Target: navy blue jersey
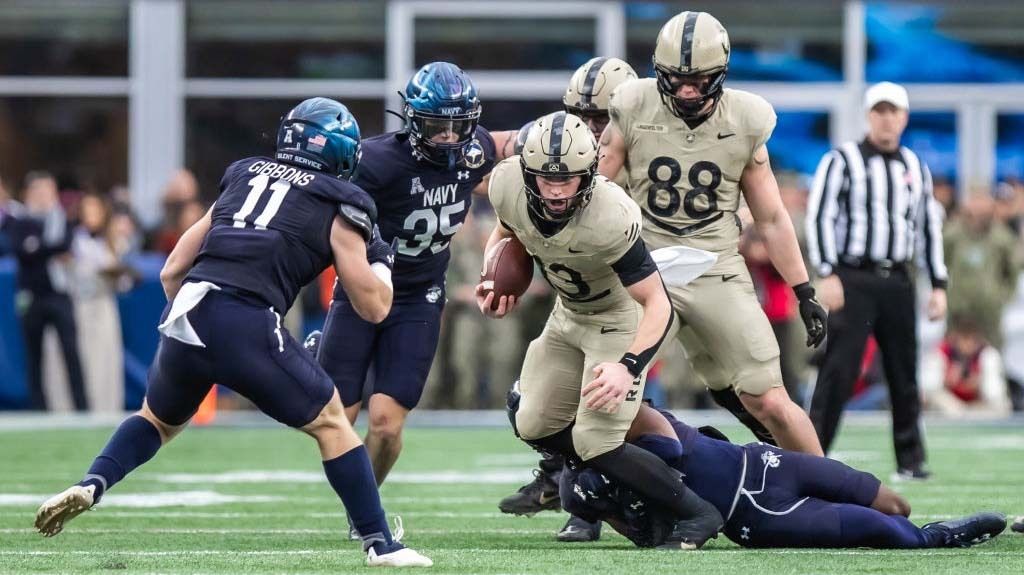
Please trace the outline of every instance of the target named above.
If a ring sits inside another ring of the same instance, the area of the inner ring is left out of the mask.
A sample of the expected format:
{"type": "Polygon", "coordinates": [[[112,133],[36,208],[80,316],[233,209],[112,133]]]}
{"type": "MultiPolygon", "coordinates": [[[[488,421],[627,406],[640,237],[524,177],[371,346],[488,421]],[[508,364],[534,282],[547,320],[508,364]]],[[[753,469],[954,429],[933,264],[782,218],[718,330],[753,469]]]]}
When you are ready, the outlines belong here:
{"type": "MultiPolygon", "coordinates": [[[[452,170],[416,158],[405,135],[393,132],[363,140],[361,160],[355,182],[372,197],[378,208],[378,223],[383,239],[389,242],[398,237],[396,259],[392,277],[395,301],[436,301],[443,295],[444,279],[450,257],[449,242],[466,218],[472,201],[472,191],[493,168],[495,156],[494,142],[487,130],[478,126],[474,136],[475,142],[468,146],[463,160],[452,170]]],[[[335,298],[344,297],[336,286],[335,298]]]]}
{"type": "Polygon", "coordinates": [[[317,277],[333,260],[330,239],[331,226],[341,204],[356,206],[372,219],[376,215],[371,199],[354,184],[320,172],[306,170],[263,157],[255,157],[238,161],[228,167],[220,185],[220,195],[212,212],[212,225],[194,265],[187,275],[186,281],[205,281],[258,298],[281,312],[288,311],[301,287],[317,277]]]}
{"type": "Polygon", "coordinates": [[[723,517],[727,517],[735,499],[743,473],[745,455],[743,447],[703,435],[695,428],[679,421],[668,411],[659,409],[675,430],[683,449],[683,456],[676,468],[683,474],[686,485],[702,498],[715,506],[723,517]]]}

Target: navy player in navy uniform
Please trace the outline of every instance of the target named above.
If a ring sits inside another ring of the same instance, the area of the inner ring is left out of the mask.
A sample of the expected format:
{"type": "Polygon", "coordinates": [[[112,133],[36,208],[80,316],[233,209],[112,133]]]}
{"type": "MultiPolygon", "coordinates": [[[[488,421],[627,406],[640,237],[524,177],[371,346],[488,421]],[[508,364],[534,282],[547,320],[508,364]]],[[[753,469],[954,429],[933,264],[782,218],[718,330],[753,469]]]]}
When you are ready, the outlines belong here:
{"type": "Polygon", "coordinates": [[[475,86],[466,73],[450,62],[433,62],[419,69],[405,87],[403,113],[406,128],[364,140],[363,159],[355,182],[373,198],[379,210],[379,228],[384,241],[398,241],[393,277],[395,291],[392,312],[379,324],[365,321],[356,311],[348,295],[337,287],[318,343],[313,333],[307,343],[339,390],[350,422],[355,422],[361,405],[364,383],[373,365],[373,386],[369,400],[369,425],[366,443],[378,483],[382,483],[401,452],[401,432],[408,412],[418,404],[437,348],[441,315],[445,302],[445,275],[450,257],[449,242],[469,214],[473,192],[486,194],[486,177],[496,161],[505,155],[496,150],[515,138],[516,132],[491,133],[477,125],[482,110],[475,86]]]}
{"type": "Polygon", "coordinates": [[[220,184],[221,195],[205,216],[182,236],[160,274],[169,301],[160,324],[161,337],[142,409],[122,423],[80,482],[45,502],[37,512],[35,526],[46,537],[60,533],[65,523],[99,502],[106,491],[156,454],[160,447],[182,431],[215,381],[239,393],[276,420],[311,435],[318,443],[326,475],[362,536],[368,566],[431,566],[431,560],[402,545],[388,527],[366,450],[344,416],[342,404],[330,378],[281,325],[281,316],[292,304],[300,288],[333,263],[354,311],[370,322],[384,320],[392,304],[391,270],[394,252],[377,231],[375,205],[366,193],[350,182],[361,156],[358,124],[343,104],[324,98],[313,98],[298,105],[283,119],[278,133],[276,158],[253,157],[229,165],[220,184]]]}
{"type": "MultiPolygon", "coordinates": [[[[788,451],[761,442],[735,446],[713,428],[696,429],[676,420],[671,413],[643,406],[630,431],[629,441],[659,455],[684,475],[686,486],[717,507],[726,519],[723,531],[728,538],[742,547],[893,548],[909,549],[943,547],[965,547],[986,541],[1004,531],[1006,518],[999,513],[980,513],[963,518],[917,526],[909,520],[910,504],[874,476],[828,458],[788,451]]],[[[671,524],[674,520],[593,470],[576,468],[563,473],[560,484],[561,500],[566,510],[591,520],[605,520],[640,547],[662,547],[672,544],[671,524]]]]}

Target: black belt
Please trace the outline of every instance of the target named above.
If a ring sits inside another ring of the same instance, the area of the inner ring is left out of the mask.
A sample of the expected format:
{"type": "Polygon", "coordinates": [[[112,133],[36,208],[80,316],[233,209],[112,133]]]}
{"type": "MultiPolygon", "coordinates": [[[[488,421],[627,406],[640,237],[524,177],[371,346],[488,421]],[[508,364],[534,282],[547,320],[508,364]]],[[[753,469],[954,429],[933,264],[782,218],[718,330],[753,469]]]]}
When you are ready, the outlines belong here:
{"type": "Polygon", "coordinates": [[[874,261],[863,258],[843,256],[840,260],[840,265],[843,267],[871,272],[885,279],[895,273],[907,274],[908,270],[908,266],[906,262],[898,262],[890,260],[886,260],[874,261]]]}

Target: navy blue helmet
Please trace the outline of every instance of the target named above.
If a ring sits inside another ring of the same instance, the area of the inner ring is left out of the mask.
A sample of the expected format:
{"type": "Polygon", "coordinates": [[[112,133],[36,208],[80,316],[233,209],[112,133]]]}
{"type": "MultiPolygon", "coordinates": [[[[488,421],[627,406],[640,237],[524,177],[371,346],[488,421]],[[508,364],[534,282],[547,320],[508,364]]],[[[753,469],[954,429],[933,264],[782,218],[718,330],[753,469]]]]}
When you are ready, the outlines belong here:
{"type": "Polygon", "coordinates": [[[471,143],[481,112],[477,89],[467,74],[456,65],[445,62],[434,62],[425,65],[416,72],[410,80],[403,95],[404,103],[403,115],[412,148],[427,161],[452,169],[462,157],[464,149],[471,143]],[[447,136],[446,141],[435,141],[438,136],[447,136]]]}
{"type": "Polygon", "coordinates": [[[276,160],[321,171],[348,181],[354,176],[361,156],[360,131],[355,118],[343,104],[329,98],[315,97],[302,102],[291,110],[282,120],[277,137],[276,160]]]}

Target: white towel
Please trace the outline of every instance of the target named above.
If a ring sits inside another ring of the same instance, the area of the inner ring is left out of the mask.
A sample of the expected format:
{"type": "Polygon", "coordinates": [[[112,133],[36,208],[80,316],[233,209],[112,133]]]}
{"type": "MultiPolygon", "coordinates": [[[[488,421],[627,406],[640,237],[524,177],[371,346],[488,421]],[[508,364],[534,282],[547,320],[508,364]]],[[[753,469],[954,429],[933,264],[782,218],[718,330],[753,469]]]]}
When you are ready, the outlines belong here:
{"type": "Polygon", "coordinates": [[[684,246],[672,246],[654,250],[651,255],[659,269],[666,286],[683,287],[709,270],[717,260],[717,254],[703,250],[684,246]]]}
{"type": "Polygon", "coordinates": [[[158,326],[158,330],[164,335],[190,345],[201,347],[206,347],[188,320],[187,313],[197,306],[209,291],[222,289],[213,283],[203,281],[184,283],[175,297],[166,320],[158,326]]]}

